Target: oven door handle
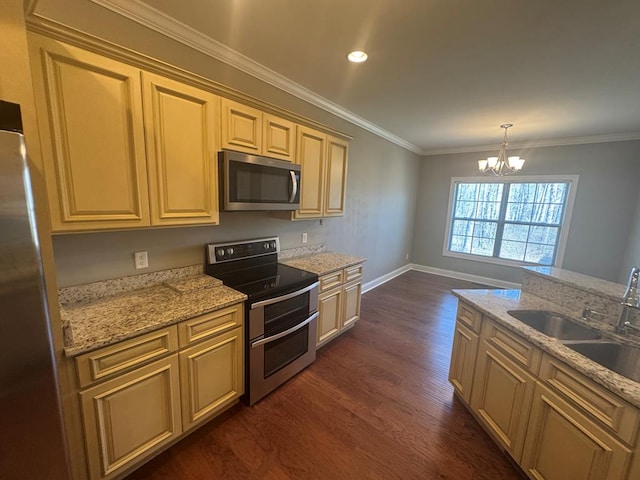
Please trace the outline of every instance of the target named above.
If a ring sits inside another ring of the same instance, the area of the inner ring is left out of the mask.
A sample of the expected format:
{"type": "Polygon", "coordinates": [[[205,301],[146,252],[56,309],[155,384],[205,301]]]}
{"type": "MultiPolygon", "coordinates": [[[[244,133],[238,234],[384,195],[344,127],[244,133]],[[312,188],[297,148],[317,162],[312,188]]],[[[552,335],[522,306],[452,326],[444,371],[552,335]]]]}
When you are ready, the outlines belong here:
{"type": "Polygon", "coordinates": [[[307,292],[315,288],[319,285],[319,281],[316,282],[308,286],[294,292],[288,294],[273,298],[261,301],[251,304],[250,309],[253,310],[253,309],[276,303],[290,299],[307,292]]]}
{"type": "Polygon", "coordinates": [[[251,343],[251,348],[256,348],[260,346],[271,342],[293,333],[298,330],[302,328],[317,318],[319,312],[316,312],[302,322],[287,330],[266,338],[261,339],[251,343]]]}

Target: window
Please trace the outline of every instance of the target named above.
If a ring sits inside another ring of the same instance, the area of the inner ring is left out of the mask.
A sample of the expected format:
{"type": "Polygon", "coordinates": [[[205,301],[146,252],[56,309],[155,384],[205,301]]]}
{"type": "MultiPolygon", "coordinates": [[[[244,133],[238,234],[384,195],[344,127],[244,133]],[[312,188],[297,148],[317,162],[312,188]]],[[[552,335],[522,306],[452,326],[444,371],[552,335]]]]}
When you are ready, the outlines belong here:
{"type": "Polygon", "coordinates": [[[577,176],[566,177],[520,178],[512,177],[508,179],[452,179],[450,211],[446,236],[444,254],[498,263],[552,265],[561,263],[575,191],[577,176]]]}

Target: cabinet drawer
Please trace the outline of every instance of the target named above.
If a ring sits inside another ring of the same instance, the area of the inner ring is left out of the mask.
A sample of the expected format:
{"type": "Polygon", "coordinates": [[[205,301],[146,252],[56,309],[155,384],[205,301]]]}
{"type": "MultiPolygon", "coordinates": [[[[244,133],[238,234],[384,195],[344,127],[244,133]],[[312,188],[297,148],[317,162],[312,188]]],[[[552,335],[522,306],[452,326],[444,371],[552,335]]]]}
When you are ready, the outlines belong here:
{"type": "Polygon", "coordinates": [[[481,312],[480,312],[462,301],[459,301],[457,315],[457,320],[475,333],[479,334],[480,332],[482,316],[481,312]]]}
{"type": "Polygon", "coordinates": [[[349,267],[344,270],[344,282],[347,283],[353,280],[359,279],[362,277],[363,269],[363,264],[353,266],[349,267]]]}
{"type": "Polygon", "coordinates": [[[565,399],[585,412],[598,422],[603,427],[613,432],[629,445],[633,445],[640,428],[640,412],[617,396],[553,357],[546,355],[543,358],[540,373],[540,378],[546,385],[559,394],[565,399]]]}
{"type": "Polygon", "coordinates": [[[494,347],[507,356],[516,362],[524,366],[532,373],[537,374],[540,367],[542,352],[531,344],[514,333],[497,326],[493,321],[485,321],[482,328],[482,332],[481,336],[484,342],[494,347]]]}
{"type": "Polygon", "coordinates": [[[178,338],[176,325],[166,328],[109,346],[78,356],[76,360],[80,387],[85,387],[90,384],[111,376],[128,370],[161,357],[178,349],[178,338]]]}
{"type": "Polygon", "coordinates": [[[336,272],[325,275],[320,278],[320,282],[319,293],[321,293],[342,285],[343,281],[343,271],[341,270],[336,272]]]}
{"type": "Polygon", "coordinates": [[[239,304],[222,309],[181,322],[178,326],[179,343],[181,347],[206,339],[242,325],[243,321],[243,304],[239,304]]]}

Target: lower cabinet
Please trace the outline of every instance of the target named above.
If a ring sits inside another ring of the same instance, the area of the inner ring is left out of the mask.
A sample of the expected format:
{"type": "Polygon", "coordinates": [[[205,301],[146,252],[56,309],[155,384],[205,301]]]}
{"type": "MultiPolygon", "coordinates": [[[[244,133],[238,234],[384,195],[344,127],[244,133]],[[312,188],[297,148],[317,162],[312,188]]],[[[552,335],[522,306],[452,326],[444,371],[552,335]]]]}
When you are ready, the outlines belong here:
{"type": "Polygon", "coordinates": [[[610,480],[627,478],[626,473],[632,455],[632,451],[579,411],[543,385],[537,384],[535,391],[533,406],[521,465],[530,478],[549,480],[610,480]]]}
{"type": "Polygon", "coordinates": [[[78,356],[76,360],[79,382],[82,389],[80,393],[89,476],[92,480],[121,477],[166,446],[236,402],[244,392],[243,304],[239,304],[186,320],[178,324],[127,340],[78,356]]]}
{"type": "Polygon", "coordinates": [[[81,395],[90,478],[107,478],[132,462],[147,457],[160,447],[174,439],[182,432],[178,356],[174,354],[169,357],[153,363],[84,391],[81,395]]]}
{"type": "Polygon", "coordinates": [[[636,480],[640,471],[640,410],[555,357],[546,353],[523,338],[460,301],[455,329],[449,378],[457,395],[501,448],[515,460],[529,478],[537,480],[636,480]]]}
{"type": "Polygon", "coordinates": [[[478,350],[478,357],[471,401],[471,407],[491,434],[516,461],[520,459],[526,431],[527,421],[535,384],[535,378],[522,367],[494,348],[482,342],[478,350]]]}
{"type": "Polygon", "coordinates": [[[243,392],[243,339],[242,328],[237,328],[231,331],[180,352],[180,371],[182,386],[182,419],[184,431],[199,424],[238,399],[243,392]]]}
{"type": "Polygon", "coordinates": [[[360,308],[362,281],[362,263],[341,270],[324,275],[320,279],[318,303],[318,313],[317,346],[323,345],[355,324],[360,317],[360,308]]]}

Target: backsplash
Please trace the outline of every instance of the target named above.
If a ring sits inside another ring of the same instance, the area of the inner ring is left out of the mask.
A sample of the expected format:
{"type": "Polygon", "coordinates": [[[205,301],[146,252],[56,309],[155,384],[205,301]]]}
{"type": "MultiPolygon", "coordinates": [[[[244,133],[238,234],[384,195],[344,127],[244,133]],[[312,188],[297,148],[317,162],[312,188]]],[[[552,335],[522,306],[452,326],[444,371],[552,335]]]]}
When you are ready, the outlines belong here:
{"type": "MultiPolygon", "coordinates": [[[[583,309],[587,307],[596,312],[604,314],[604,317],[594,316],[594,320],[605,322],[612,329],[616,324],[622,311],[621,300],[625,291],[625,286],[564,270],[550,267],[525,267],[523,272],[522,291],[541,297],[571,310],[578,316],[582,315],[583,309]]],[[[640,326],[640,310],[630,309],[629,320],[636,325],[640,326]]],[[[638,332],[631,330],[630,335],[639,336],[638,332]]]]}

